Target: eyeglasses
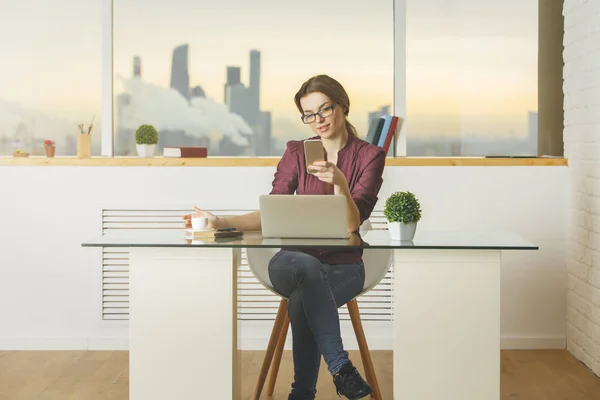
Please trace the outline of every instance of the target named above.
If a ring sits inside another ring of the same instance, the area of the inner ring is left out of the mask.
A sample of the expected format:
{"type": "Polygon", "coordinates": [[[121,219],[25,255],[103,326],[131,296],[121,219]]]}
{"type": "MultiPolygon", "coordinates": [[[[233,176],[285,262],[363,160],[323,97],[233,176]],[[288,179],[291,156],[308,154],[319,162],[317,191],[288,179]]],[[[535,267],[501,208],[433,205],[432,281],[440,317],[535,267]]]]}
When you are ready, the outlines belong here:
{"type": "Polygon", "coordinates": [[[316,113],[310,114],[305,114],[301,116],[301,119],[304,124],[308,124],[313,122],[316,120],[316,116],[318,115],[322,118],[325,118],[333,114],[334,110],[335,109],[337,105],[335,104],[331,104],[331,105],[323,108],[316,113]]]}

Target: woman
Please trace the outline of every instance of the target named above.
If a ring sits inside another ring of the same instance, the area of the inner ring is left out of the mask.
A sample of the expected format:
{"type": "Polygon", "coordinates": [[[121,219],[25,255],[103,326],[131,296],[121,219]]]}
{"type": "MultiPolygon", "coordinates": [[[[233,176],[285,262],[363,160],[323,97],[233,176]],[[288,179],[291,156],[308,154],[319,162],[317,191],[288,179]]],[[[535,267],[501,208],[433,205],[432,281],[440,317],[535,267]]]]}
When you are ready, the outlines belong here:
{"type": "MultiPolygon", "coordinates": [[[[284,248],[270,260],[269,271],[271,282],[277,291],[288,298],[288,312],[292,328],[294,369],[295,373],[289,400],[315,400],[317,378],[322,354],[332,376],[338,394],[351,399],[359,399],[371,394],[372,389],[362,378],[349,359],[341,340],[338,309],[359,294],[363,287],[365,275],[361,249],[284,248]]],[[[350,108],[348,95],[340,83],[327,75],[318,75],[305,82],[295,96],[295,102],[303,120],[322,141],[327,160],[310,166],[311,173],[306,172],[303,141],[289,141],[275,173],[271,194],[337,194],[346,196],[348,231],[354,234],[370,215],[378,199],[385,162],[384,150],[358,138],[355,129],[346,118],[350,108]]],[[[220,217],[196,208],[197,213],[208,218],[210,228],[233,227],[243,231],[260,230],[260,213],[255,212],[239,216],[220,217]]],[[[191,216],[187,215],[185,219],[189,222],[191,216]]]]}

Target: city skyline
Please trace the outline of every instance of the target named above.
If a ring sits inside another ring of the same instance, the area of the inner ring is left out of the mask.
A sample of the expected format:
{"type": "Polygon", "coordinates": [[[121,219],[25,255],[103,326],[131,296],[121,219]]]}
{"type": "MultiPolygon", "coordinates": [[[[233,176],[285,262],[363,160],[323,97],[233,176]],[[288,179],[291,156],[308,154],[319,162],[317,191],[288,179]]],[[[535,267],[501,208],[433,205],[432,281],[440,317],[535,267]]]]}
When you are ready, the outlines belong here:
{"type": "Polygon", "coordinates": [[[172,52],[169,88],[143,81],[143,59],[137,55],[133,57],[131,77],[118,77],[124,87],[115,94],[116,108],[115,121],[116,155],[129,155],[136,149],[132,134],[140,124],[152,124],[159,130],[159,151],[166,146],[197,146],[208,147],[211,155],[238,155],[244,151],[246,155],[271,156],[276,146],[272,139],[272,120],[270,111],[262,109],[260,105],[261,92],[260,85],[262,64],[260,51],[253,49],[249,50],[250,68],[247,72],[247,87],[242,81],[242,70],[238,67],[226,66],[227,76],[224,86],[222,103],[206,97],[205,91],[199,85],[192,87],[190,83],[190,47],[187,43],[176,46],[172,52]]]}

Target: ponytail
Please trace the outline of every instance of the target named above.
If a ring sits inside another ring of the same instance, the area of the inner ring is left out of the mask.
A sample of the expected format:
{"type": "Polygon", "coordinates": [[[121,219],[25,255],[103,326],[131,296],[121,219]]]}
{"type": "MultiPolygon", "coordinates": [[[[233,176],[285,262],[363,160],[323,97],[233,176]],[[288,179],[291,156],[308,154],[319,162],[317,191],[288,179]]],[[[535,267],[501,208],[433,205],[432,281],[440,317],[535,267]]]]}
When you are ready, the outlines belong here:
{"type": "Polygon", "coordinates": [[[347,131],[348,135],[354,135],[352,136],[359,137],[355,128],[348,120],[349,119],[345,119],[345,127],[347,131]]]}

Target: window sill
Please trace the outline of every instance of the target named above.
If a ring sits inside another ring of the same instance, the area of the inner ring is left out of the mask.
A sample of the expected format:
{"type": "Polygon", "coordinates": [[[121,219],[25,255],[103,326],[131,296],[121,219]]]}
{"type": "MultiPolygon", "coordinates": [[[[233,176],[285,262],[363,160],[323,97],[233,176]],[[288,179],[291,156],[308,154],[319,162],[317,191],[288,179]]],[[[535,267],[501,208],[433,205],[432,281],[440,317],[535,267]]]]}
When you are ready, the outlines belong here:
{"type": "MultiPolygon", "coordinates": [[[[276,166],[280,158],[276,157],[219,157],[197,158],[168,158],[158,157],[148,158],[126,157],[94,157],[87,159],[80,159],[76,157],[61,157],[47,158],[43,156],[22,157],[0,156],[0,166],[130,166],[212,166],[255,167],[276,166]]],[[[397,157],[387,158],[386,166],[568,166],[568,160],[564,158],[494,158],[472,157],[397,157]]]]}

